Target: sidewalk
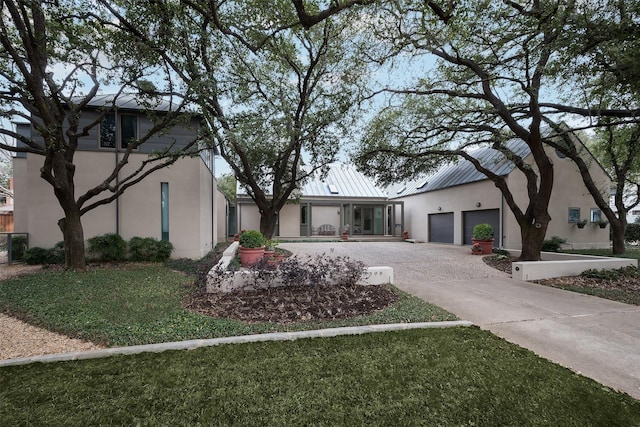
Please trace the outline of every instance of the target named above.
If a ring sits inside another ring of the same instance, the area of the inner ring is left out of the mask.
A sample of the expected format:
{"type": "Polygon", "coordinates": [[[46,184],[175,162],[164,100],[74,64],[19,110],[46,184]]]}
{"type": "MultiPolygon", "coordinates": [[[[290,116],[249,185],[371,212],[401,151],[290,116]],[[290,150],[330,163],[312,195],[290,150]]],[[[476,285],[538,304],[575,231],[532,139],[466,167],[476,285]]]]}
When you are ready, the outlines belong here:
{"type": "Polygon", "coordinates": [[[511,279],[508,275],[486,266],[480,257],[470,255],[468,247],[430,244],[385,243],[297,244],[281,245],[297,253],[323,253],[350,256],[363,261],[370,266],[390,266],[394,268],[395,286],[437,305],[495,334],[610,387],[620,390],[640,400],[640,307],[511,279]]]}

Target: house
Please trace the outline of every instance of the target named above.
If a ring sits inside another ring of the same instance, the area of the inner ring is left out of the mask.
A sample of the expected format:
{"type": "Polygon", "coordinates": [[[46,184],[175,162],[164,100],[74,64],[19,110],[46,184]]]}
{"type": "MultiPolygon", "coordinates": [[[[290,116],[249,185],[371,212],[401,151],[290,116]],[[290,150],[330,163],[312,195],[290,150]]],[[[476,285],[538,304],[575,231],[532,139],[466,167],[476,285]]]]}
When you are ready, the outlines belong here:
{"type": "MultiPolygon", "coordinates": [[[[286,205],[280,212],[275,235],[281,237],[326,236],[339,236],[344,229],[351,235],[401,236],[404,210],[402,201],[389,201],[384,191],[350,165],[341,163],[332,163],[325,178],[318,173],[303,185],[297,199],[286,205]]],[[[239,185],[237,193],[236,208],[238,229],[259,229],[260,215],[256,205],[243,189],[239,185]]]]}
{"type": "MultiPolygon", "coordinates": [[[[106,233],[118,233],[126,240],[136,236],[169,240],[174,246],[172,257],[200,258],[209,252],[219,240],[224,240],[226,234],[224,227],[225,198],[217,190],[214,172],[214,150],[205,150],[198,156],[181,158],[169,167],[154,172],[127,190],[116,200],[87,212],[82,218],[85,239],[106,233]]],[[[152,128],[152,122],[134,96],[118,96],[114,108],[103,117],[101,124],[92,128],[87,136],[81,137],[75,157],[76,197],[103,181],[112,171],[122,157],[128,140],[142,137],[152,128]]],[[[14,158],[14,199],[15,231],[28,233],[30,246],[51,247],[63,237],[56,221],[64,216],[51,186],[40,177],[43,156],[18,152],[14,158]]],[[[152,152],[159,151],[173,143],[175,147],[183,147],[197,136],[200,123],[196,116],[187,122],[155,135],[131,153],[128,163],[117,177],[123,177],[143,164],[152,152]]],[[[113,95],[97,95],[82,114],[80,126],[87,125],[96,119],[100,109],[113,105],[113,95]]],[[[37,137],[30,123],[15,123],[16,131],[23,135],[37,137]]],[[[153,108],[159,116],[171,108],[167,102],[160,102],[153,108]]]]}
{"type": "MultiPolygon", "coordinates": [[[[493,225],[495,237],[494,246],[512,249],[522,249],[520,228],[498,189],[467,160],[445,165],[431,175],[391,187],[388,193],[390,200],[404,201],[406,228],[412,238],[427,242],[450,243],[461,245],[471,244],[473,226],[481,222],[493,225]]],[[[547,230],[547,238],[558,236],[567,240],[567,245],[575,249],[609,247],[609,228],[600,228],[598,222],[603,216],[586,188],[574,163],[548,147],[546,151],[554,163],[554,185],[548,210],[552,219],[547,230]],[[577,221],[585,218],[588,222],[584,228],[578,228],[577,221]]],[[[490,148],[482,148],[473,152],[474,157],[497,174],[506,177],[509,186],[519,206],[526,207],[528,200],[525,177],[514,165],[498,152],[490,148]]],[[[605,195],[610,192],[611,180],[595,158],[590,164],[592,176],[605,195]]],[[[525,158],[530,164],[533,160],[528,147],[523,141],[510,141],[513,151],[525,158]]]]}

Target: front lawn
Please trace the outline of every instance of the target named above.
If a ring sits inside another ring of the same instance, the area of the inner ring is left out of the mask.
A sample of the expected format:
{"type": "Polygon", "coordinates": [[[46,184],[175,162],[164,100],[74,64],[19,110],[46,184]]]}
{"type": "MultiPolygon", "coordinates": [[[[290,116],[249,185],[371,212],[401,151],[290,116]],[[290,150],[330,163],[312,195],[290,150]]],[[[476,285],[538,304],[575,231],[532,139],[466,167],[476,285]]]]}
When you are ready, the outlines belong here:
{"type": "Polygon", "coordinates": [[[435,330],[417,330],[356,336],[230,345],[186,351],[111,357],[106,359],[8,367],[0,369],[0,417],[5,425],[150,425],[159,426],[226,425],[287,426],[291,425],[478,426],[629,426],[640,424],[640,402],[550,362],[476,327],[435,330]]]}
{"type": "Polygon", "coordinates": [[[216,319],[191,312],[183,307],[183,302],[189,293],[193,291],[193,278],[158,264],[150,264],[94,269],[84,272],[51,271],[19,277],[0,282],[0,311],[25,320],[29,323],[71,336],[110,346],[123,346],[283,331],[305,330],[332,327],[386,323],[455,320],[455,316],[437,307],[397,290],[400,295],[399,300],[390,307],[370,315],[337,321],[321,322],[303,322],[284,325],[273,323],[246,324],[236,320],[216,319]]]}

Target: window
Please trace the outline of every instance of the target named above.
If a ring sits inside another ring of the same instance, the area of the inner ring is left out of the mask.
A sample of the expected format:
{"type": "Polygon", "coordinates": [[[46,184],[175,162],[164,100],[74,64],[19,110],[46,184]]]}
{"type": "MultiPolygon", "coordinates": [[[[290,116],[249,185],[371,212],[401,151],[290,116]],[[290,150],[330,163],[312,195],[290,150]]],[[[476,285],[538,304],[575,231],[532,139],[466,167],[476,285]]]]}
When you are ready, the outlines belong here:
{"type": "Polygon", "coordinates": [[[579,221],[580,219],[580,208],[569,208],[568,211],[568,222],[571,223],[575,223],[579,221]]]}
{"type": "Polygon", "coordinates": [[[302,205],[301,208],[301,225],[306,225],[307,223],[307,205],[302,205]]]}
{"type": "Polygon", "coordinates": [[[599,222],[600,221],[602,216],[601,213],[600,209],[594,208],[592,208],[590,212],[590,222],[595,223],[599,222]]]}
{"type": "Polygon", "coordinates": [[[169,241],[169,184],[166,182],[162,182],[161,185],[161,239],[164,241],[169,241]]]}
{"type": "MultiPolygon", "coordinates": [[[[118,140],[116,118],[115,113],[109,113],[104,116],[100,125],[100,148],[116,148],[118,140]]],[[[131,141],[134,141],[138,139],[138,130],[137,115],[120,115],[119,118],[120,122],[119,125],[120,133],[119,137],[120,141],[120,147],[126,149],[131,141]]]]}
{"type": "Polygon", "coordinates": [[[100,125],[100,148],[116,148],[116,128],[115,113],[109,113],[104,116],[100,125]]]}
{"type": "Polygon", "coordinates": [[[137,140],[137,116],[133,115],[120,115],[121,142],[121,146],[124,150],[127,148],[130,142],[137,140]]]}

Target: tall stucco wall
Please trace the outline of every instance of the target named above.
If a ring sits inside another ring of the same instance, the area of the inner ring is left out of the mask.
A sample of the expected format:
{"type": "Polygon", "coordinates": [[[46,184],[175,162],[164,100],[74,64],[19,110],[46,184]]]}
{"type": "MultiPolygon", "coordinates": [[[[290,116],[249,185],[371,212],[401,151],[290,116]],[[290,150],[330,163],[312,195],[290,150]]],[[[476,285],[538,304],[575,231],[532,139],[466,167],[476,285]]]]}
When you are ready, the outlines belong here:
{"type": "MultiPolygon", "coordinates": [[[[169,182],[169,197],[170,241],[176,246],[172,256],[199,258],[211,249],[211,225],[208,230],[201,230],[201,217],[207,214],[206,205],[201,211],[201,204],[212,204],[200,198],[203,184],[202,168],[207,169],[199,158],[185,158],[170,167],[155,172],[126,191],[119,201],[97,207],[85,214],[82,218],[85,239],[101,234],[118,232],[126,240],[136,236],[161,238],[160,182],[169,182]],[[209,236],[204,238],[205,242],[201,241],[203,235],[209,236]],[[116,215],[120,219],[117,226],[116,215]]],[[[56,222],[64,215],[50,185],[39,176],[39,170],[42,164],[42,156],[29,155],[26,159],[18,159],[18,178],[23,177],[17,185],[16,197],[18,208],[16,213],[18,226],[29,233],[30,246],[51,247],[63,238],[56,222]]],[[[113,169],[116,159],[113,153],[80,151],[76,153],[76,197],[102,181],[113,169]]],[[[129,163],[121,175],[138,166],[148,155],[133,153],[130,158],[129,163]]]]}

